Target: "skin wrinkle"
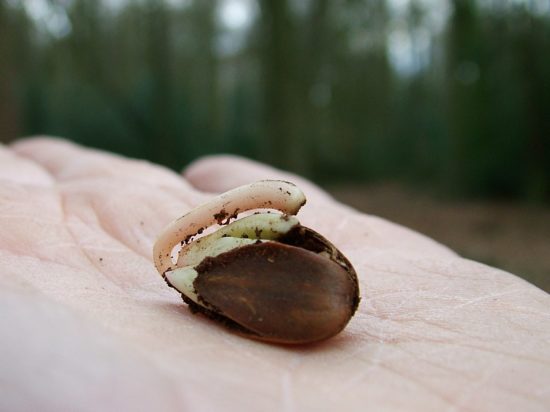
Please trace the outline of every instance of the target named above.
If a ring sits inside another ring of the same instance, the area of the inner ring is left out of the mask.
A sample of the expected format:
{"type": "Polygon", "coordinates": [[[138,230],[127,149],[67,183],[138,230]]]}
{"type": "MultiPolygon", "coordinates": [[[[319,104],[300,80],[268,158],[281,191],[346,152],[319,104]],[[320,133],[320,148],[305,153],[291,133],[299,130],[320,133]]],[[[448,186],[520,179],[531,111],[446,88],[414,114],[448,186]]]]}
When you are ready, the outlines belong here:
{"type": "MultiPolygon", "coordinates": [[[[488,337],[487,336],[483,336],[468,334],[464,333],[461,329],[460,334],[466,336],[472,339],[483,340],[487,341],[488,337]]],[[[531,331],[531,330],[524,327],[519,324],[517,324],[516,332],[518,331],[522,331],[527,332],[528,335],[531,331]]],[[[510,312],[506,321],[507,322],[515,326],[516,326],[516,324],[513,319],[509,317],[514,315],[514,312],[510,312]]],[[[427,320],[423,320],[426,324],[430,322],[427,320]]],[[[502,339],[498,338],[494,341],[498,341],[502,339]]],[[[517,342],[522,342],[521,340],[517,342]]]]}
{"type": "MultiPolygon", "coordinates": [[[[87,226],[91,229],[96,229],[103,230],[105,235],[115,241],[129,251],[137,255],[136,257],[147,258],[144,254],[139,253],[122,240],[116,238],[112,234],[105,230],[105,227],[100,216],[97,216],[97,225],[91,225],[80,219],[76,215],[67,213],[66,201],[67,196],[60,187],[58,193],[59,195],[63,218],[65,223],[66,232],[70,235],[73,240],[73,244],[86,256],[88,262],[107,279],[112,283],[123,290],[127,289],[124,285],[116,280],[116,277],[110,276],[105,271],[100,262],[90,256],[90,255],[85,251],[91,249],[82,243],[82,238],[75,235],[71,229],[71,219],[78,219],[82,224],[87,226]]],[[[91,209],[96,212],[92,205],[91,209]]],[[[148,261],[144,261],[145,264],[148,261]]]]}
{"type": "Polygon", "coordinates": [[[445,292],[452,290],[450,286],[438,291],[410,290],[403,290],[396,292],[385,293],[381,296],[377,296],[371,300],[373,310],[379,301],[379,305],[384,306],[384,309],[379,309],[374,313],[382,319],[392,317],[397,320],[406,320],[410,318],[414,320],[422,319],[416,315],[426,309],[419,309],[416,311],[403,311],[403,308],[407,308],[412,303],[420,301],[424,302],[429,310],[432,301],[441,302],[448,304],[457,300],[467,300],[456,294],[450,295],[444,295],[445,292]],[[387,309],[389,298],[395,298],[398,296],[403,296],[398,305],[393,305],[387,309]]]}
{"type": "MultiPolygon", "coordinates": [[[[33,273],[36,269],[30,271],[30,274],[28,269],[23,273],[18,273],[17,266],[10,265],[10,261],[9,256],[14,256],[5,251],[0,251],[0,264],[7,262],[7,267],[13,268],[11,273],[8,271],[6,276],[29,283],[33,283],[36,288],[45,296],[59,303],[66,304],[71,303],[67,299],[67,293],[73,293],[75,299],[81,299],[81,296],[90,296],[87,291],[91,290],[88,282],[81,282],[85,285],[76,286],[67,284],[66,281],[60,282],[57,278],[51,281],[43,276],[42,272],[38,273],[33,273]]],[[[54,273],[64,272],[62,271],[68,266],[55,262],[50,262],[41,268],[54,273]]],[[[107,291],[103,286],[101,289],[95,288],[93,289],[96,296],[102,293],[113,298],[120,298],[110,287],[107,291]]],[[[33,260],[31,267],[36,267],[38,262],[36,258],[24,256],[24,259],[16,259],[20,266],[29,267],[28,260],[33,260]]],[[[82,269],[74,272],[75,277],[81,278],[84,274],[82,269]]],[[[41,258],[39,263],[44,263],[41,258]]],[[[81,314],[86,311],[80,310],[81,314]]],[[[85,275],[89,276],[89,271],[85,275]]]]}
{"type": "MultiPolygon", "coordinates": [[[[473,377],[471,381],[467,383],[463,392],[459,392],[458,395],[453,397],[453,401],[454,405],[450,405],[447,410],[450,411],[465,410],[468,401],[472,400],[472,398],[483,390],[483,385],[490,382],[490,379],[494,377],[501,369],[500,365],[495,365],[495,367],[485,372],[482,372],[482,376],[477,375],[473,377]]],[[[515,393],[508,388],[502,388],[509,396],[512,392],[520,400],[529,400],[524,397],[523,394],[515,393]]],[[[475,404],[475,401],[470,403],[475,404]]]]}
{"type": "Polygon", "coordinates": [[[411,260],[411,266],[415,267],[421,271],[432,275],[439,276],[441,275],[448,276],[449,272],[453,274],[453,278],[464,279],[478,279],[481,274],[486,275],[489,269],[493,272],[493,278],[495,281],[492,285],[493,287],[497,286],[510,276],[514,276],[503,271],[491,268],[481,263],[471,261],[467,259],[459,258],[460,259],[449,260],[446,266],[439,264],[439,271],[433,269],[434,263],[432,262],[429,268],[421,264],[424,260],[415,259],[411,260]],[[464,269],[456,270],[454,269],[456,265],[461,263],[462,264],[467,263],[467,267],[473,272],[465,271],[464,269]],[[494,275],[498,273],[498,283],[497,281],[497,277],[494,275]]]}
{"type": "MultiPolygon", "coordinates": [[[[487,299],[488,298],[493,298],[496,296],[504,296],[508,294],[517,292],[517,289],[514,289],[514,290],[491,295],[482,297],[483,298],[487,299]]],[[[431,362],[427,362],[435,366],[443,368],[452,372],[454,372],[455,371],[450,368],[448,368],[442,365],[439,365],[435,363],[431,362]]],[[[472,374],[471,378],[475,378],[478,374],[472,374]]],[[[476,302],[483,300],[484,299],[476,299],[476,302]]],[[[414,357],[414,353],[411,352],[410,355],[414,357]]],[[[470,301],[470,303],[476,303],[471,301],[470,301]]],[[[448,328],[444,328],[448,330],[450,329],[448,328]]],[[[424,362],[426,362],[427,361],[425,359],[424,362]]],[[[352,382],[348,382],[348,384],[350,383],[352,382]]]]}
{"type": "Polygon", "coordinates": [[[465,333],[464,330],[455,330],[443,324],[437,323],[433,321],[426,319],[419,320],[425,324],[426,324],[436,328],[444,330],[451,333],[455,338],[466,337],[470,339],[484,339],[484,337],[482,336],[477,336],[469,333],[465,333]]]}
{"type": "MultiPolygon", "coordinates": [[[[85,248],[79,247],[80,239],[72,231],[69,216],[66,210],[65,203],[66,198],[59,183],[56,183],[56,177],[50,173],[50,171],[44,167],[36,163],[32,163],[39,169],[46,175],[47,175],[52,183],[52,187],[57,189],[57,191],[59,198],[59,204],[61,208],[61,215],[63,219],[65,231],[70,237],[74,241],[68,245],[75,246],[84,255],[89,263],[110,282],[123,290],[122,286],[115,281],[113,277],[106,274],[99,263],[97,263],[86,253],[85,248]]],[[[118,242],[127,248],[129,247],[122,242],[118,242]]],[[[110,238],[115,239],[111,236],[107,234],[110,238]]],[[[77,216],[71,216],[75,218],[77,216]]]]}
{"type": "MultiPolygon", "coordinates": [[[[428,320],[421,316],[418,316],[418,314],[423,314],[427,310],[432,312],[427,312],[433,314],[433,311],[429,308],[411,312],[409,311],[405,312],[399,317],[399,310],[406,304],[402,303],[402,304],[395,307],[390,314],[383,315],[378,311],[375,310],[370,312],[373,315],[379,318],[395,322],[423,322],[427,324],[431,324],[428,320]]],[[[407,301],[414,300],[412,299],[426,298],[426,294],[422,293],[415,296],[411,295],[407,301]]],[[[440,327],[443,329],[457,335],[458,335],[462,332],[453,330],[447,327],[446,328],[440,327]]],[[[373,307],[377,304],[371,299],[370,303],[373,307]]],[[[438,298],[440,296],[433,295],[438,298]]],[[[454,296],[453,299],[457,299],[454,296]]]]}
{"type": "MultiPolygon", "coordinates": [[[[408,306],[410,302],[412,302],[420,298],[425,298],[426,296],[421,293],[415,292],[411,292],[413,293],[408,293],[406,298],[402,300],[396,305],[389,308],[389,310],[382,308],[377,308],[377,301],[371,302],[370,306],[371,310],[370,314],[374,316],[383,321],[395,321],[406,320],[411,316],[409,312],[399,315],[399,313],[403,308],[408,306]]],[[[442,299],[438,299],[439,301],[442,299]]]]}
{"type": "Polygon", "coordinates": [[[516,306],[517,309],[521,309],[525,314],[530,314],[539,316],[546,317],[550,318],[550,312],[546,312],[534,310],[533,308],[529,308],[524,306],[516,306]]]}
{"type": "MultiPolygon", "coordinates": [[[[470,373],[462,372],[458,369],[449,369],[448,367],[436,363],[431,361],[430,359],[437,358],[437,353],[446,350],[442,347],[434,347],[430,352],[425,354],[424,358],[419,358],[414,352],[405,350],[403,347],[399,349],[409,354],[409,355],[418,359],[422,362],[447,370],[449,370],[454,373],[460,374],[466,378],[465,381],[469,383],[473,380],[475,381],[479,376],[479,370],[470,373]]],[[[502,388],[503,391],[508,392],[513,392],[519,396],[517,397],[522,397],[526,394],[511,387],[505,386],[501,384],[497,384],[498,387],[502,388]]],[[[498,360],[492,360],[492,365],[498,365],[495,367],[502,369],[502,363],[498,360]]],[[[485,377],[485,380],[489,380],[488,379],[490,375],[485,377]]],[[[482,368],[481,371],[486,370],[482,368]]]]}
{"type": "MultiPolygon", "coordinates": [[[[496,297],[497,296],[503,296],[521,291],[518,289],[514,289],[511,291],[507,291],[495,294],[491,294],[484,296],[482,296],[474,300],[468,300],[463,303],[450,308],[450,309],[443,311],[445,312],[439,311],[438,315],[440,318],[442,314],[445,315],[444,312],[448,313],[461,307],[472,304],[481,302],[483,300],[496,297]]],[[[417,315],[427,312],[433,316],[435,312],[430,308],[425,309],[421,309],[415,312],[411,312],[407,311],[404,316],[408,317],[413,316],[413,320],[423,321],[422,317],[420,317],[417,315]]],[[[402,317],[399,319],[394,319],[397,321],[401,320],[402,321],[407,320],[402,317]]],[[[397,307],[395,311],[396,312],[400,309],[397,307]]]]}
{"type": "MultiPolygon", "coordinates": [[[[511,325],[516,329],[520,331],[524,332],[527,334],[531,333],[531,331],[530,329],[525,327],[523,321],[510,321],[511,325]]],[[[545,343],[543,344],[550,345],[550,339],[547,339],[542,341],[545,343]]]]}
{"type": "MultiPolygon", "coordinates": [[[[17,257],[26,257],[36,259],[36,260],[49,263],[60,264],[66,267],[73,268],[79,270],[83,270],[83,268],[72,265],[68,263],[60,262],[59,261],[41,257],[38,258],[30,254],[26,253],[17,252],[13,250],[8,250],[4,249],[4,253],[5,252],[17,257]]],[[[57,248],[61,246],[75,246],[73,242],[69,243],[48,244],[48,246],[42,249],[53,248],[57,248]]],[[[40,245],[40,242],[37,244],[40,245]]]]}
{"type": "Polygon", "coordinates": [[[461,371],[460,369],[451,367],[446,365],[442,363],[437,363],[431,359],[437,359],[437,355],[442,352],[447,351],[447,348],[442,345],[436,346],[428,353],[424,353],[422,357],[412,351],[407,349],[403,347],[399,347],[399,350],[407,354],[407,355],[435,368],[454,374],[455,376],[459,376],[465,380],[469,381],[476,378],[479,374],[477,372],[473,372],[469,373],[465,371],[461,371]]]}
{"type": "Polygon", "coordinates": [[[399,350],[408,356],[422,363],[424,363],[445,372],[450,372],[455,376],[459,376],[464,381],[469,381],[473,378],[478,375],[478,371],[471,371],[461,365],[450,366],[444,363],[446,359],[456,351],[453,347],[451,352],[449,346],[452,345],[452,341],[438,345],[433,345],[429,351],[425,351],[421,353],[415,353],[412,349],[408,349],[405,345],[400,345],[399,350]],[[441,360],[438,364],[437,360],[441,360]]]}
{"type": "MultiPolygon", "coordinates": [[[[477,374],[471,378],[472,380],[462,391],[457,394],[453,400],[454,404],[448,410],[453,411],[464,410],[464,404],[473,397],[478,394],[483,390],[483,386],[489,382],[492,377],[496,376],[498,372],[502,370],[502,366],[499,364],[495,364],[494,367],[488,370],[483,370],[481,374],[477,374]]],[[[509,394],[514,393],[518,398],[540,404],[541,408],[545,406],[542,400],[526,396],[526,394],[516,390],[512,387],[503,387],[499,385],[505,391],[509,394]]]]}
{"type": "Polygon", "coordinates": [[[529,356],[519,354],[508,351],[498,350],[491,348],[485,348],[481,346],[477,346],[473,344],[470,344],[462,342],[455,343],[455,345],[480,351],[493,354],[500,355],[505,358],[514,358],[520,360],[534,363],[538,365],[539,364],[550,366],[550,360],[546,360],[529,356]]]}
{"type": "MultiPolygon", "coordinates": [[[[482,373],[472,373],[466,376],[466,384],[462,391],[453,396],[451,404],[448,410],[450,411],[463,410],[466,408],[465,404],[475,393],[479,393],[482,389],[483,385],[490,381],[490,378],[496,376],[498,372],[502,370],[502,365],[498,362],[493,362],[493,366],[489,369],[482,369],[482,373]]],[[[525,394],[514,390],[512,388],[497,384],[497,386],[501,387],[503,391],[507,392],[508,394],[513,393],[520,399],[526,399],[525,394]]],[[[438,365],[432,362],[428,362],[434,366],[438,366],[444,368],[442,365],[438,365]]],[[[461,372],[450,369],[451,373],[459,373],[461,372]]],[[[424,358],[422,362],[427,362],[424,358]]]]}
{"type": "Polygon", "coordinates": [[[149,257],[150,253],[146,253],[145,251],[142,251],[119,238],[117,238],[104,222],[104,220],[100,211],[101,207],[92,202],[91,201],[90,206],[97,218],[97,224],[96,228],[100,230],[107,236],[115,240],[120,244],[130,251],[139,256],[145,259],[149,260],[150,256],[149,257]]]}
{"type": "MultiPolygon", "coordinates": [[[[107,219],[103,216],[105,215],[104,211],[110,207],[107,203],[99,204],[98,205],[94,198],[88,199],[89,195],[85,193],[86,200],[86,204],[93,213],[96,219],[94,225],[81,219],[82,223],[85,224],[91,228],[102,231],[106,236],[115,241],[129,251],[145,259],[150,260],[150,251],[147,251],[134,245],[127,239],[123,239],[121,234],[116,231],[117,230],[111,229],[110,225],[106,224],[107,219]]],[[[99,184],[103,183],[103,179],[99,179],[97,183],[99,184]]],[[[177,201],[177,196],[173,195],[172,197],[177,201]]],[[[152,244],[149,238],[148,243],[152,244]]],[[[68,197],[68,194],[63,195],[68,197]]]]}
{"type": "MultiPolygon", "coordinates": [[[[133,250],[138,254],[141,254],[148,259],[150,259],[150,249],[146,253],[138,250],[121,239],[121,233],[117,233],[117,231],[109,229],[109,226],[103,222],[109,219],[105,216],[109,216],[108,210],[112,209],[108,203],[108,199],[99,204],[93,198],[90,205],[95,212],[99,223],[107,234],[125,244],[129,248],[133,250]]],[[[191,210],[192,206],[189,202],[184,200],[180,194],[179,196],[179,191],[174,191],[172,188],[164,194],[169,198],[165,199],[159,199],[159,201],[179,205],[178,215],[191,210]]],[[[152,247],[154,238],[156,237],[157,233],[162,227],[160,227],[150,237],[148,240],[149,246],[148,250],[152,247]]],[[[151,191],[155,190],[155,187],[150,187],[151,191]]]]}
{"type": "MultiPolygon", "coordinates": [[[[113,277],[107,274],[102,267],[96,260],[91,258],[89,254],[81,246],[79,248],[83,255],[91,265],[94,268],[106,279],[118,287],[122,290],[125,290],[119,283],[115,281],[113,277]]],[[[66,212],[65,203],[65,198],[61,192],[59,192],[60,202],[62,208],[66,231],[70,236],[73,240],[75,245],[79,246],[79,238],[71,229],[70,220],[66,212]]]]}
{"type": "MultiPolygon", "coordinates": [[[[464,298],[456,296],[447,300],[462,300],[462,302],[450,307],[438,309],[430,307],[420,309],[406,312],[399,318],[395,321],[420,320],[425,319],[421,315],[425,314],[439,316],[449,314],[467,306],[479,304],[484,304],[486,300],[518,293],[525,293],[525,289],[519,289],[515,288],[513,290],[489,294],[475,298],[464,298]],[[411,317],[413,319],[407,319],[411,317]]],[[[395,313],[399,312],[401,308],[411,301],[417,298],[410,298],[395,308],[395,313]]],[[[445,298],[434,294],[435,295],[422,296],[424,298],[432,296],[440,300],[445,300],[445,298]]]]}
{"type": "MultiPolygon", "coordinates": [[[[72,246],[71,249],[74,247],[78,252],[80,250],[74,242],[74,240],[66,230],[62,231],[69,235],[73,242],[67,242],[57,243],[57,249],[62,245],[72,246]]],[[[64,215],[61,204],[59,204],[60,208],[59,207],[60,214],[59,219],[44,220],[42,221],[53,222],[57,224],[62,223],[64,218],[64,215]]],[[[22,253],[12,250],[11,252],[17,255],[24,256],[30,256],[31,251],[29,249],[29,254],[22,253]]],[[[42,257],[40,258],[43,260],[48,261],[54,262],[56,261],[42,257]]],[[[25,220],[29,219],[29,215],[24,215],[25,220]]],[[[39,245],[44,242],[41,240],[37,243],[39,245]]],[[[1,215],[0,217],[5,218],[5,215],[1,215]]],[[[30,218],[34,221],[34,216],[30,218]]],[[[54,188],[54,185],[51,186],[54,188]]]]}
{"type": "Polygon", "coordinates": [[[415,380],[414,377],[404,373],[388,365],[383,362],[380,362],[379,365],[381,368],[394,374],[404,380],[420,388],[425,390],[431,394],[438,399],[449,405],[453,405],[453,399],[448,395],[440,393],[437,389],[429,385],[415,380]]]}
{"type": "MultiPolygon", "coordinates": [[[[529,392],[524,390],[518,389],[514,386],[497,383],[496,386],[502,389],[502,392],[514,394],[520,400],[525,400],[539,405],[543,409],[548,406],[547,402],[541,397],[536,396],[536,394],[529,392]]],[[[462,403],[463,403],[470,399],[476,395],[483,394],[479,390],[477,391],[472,391],[470,396],[465,398],[462,403]]],[[[491,377],[499,376],[495,373],[494,373],[486,377],[484,383],[487,383],[491,377]]],[[[502,371],[502,367],[500,365],[498,370],[502,371]]]]}
{"type": "Polygon", "coordinates": [[[434,264],[432,261],[428,266],[421,264],[425,262],[423,259],[410,259],[411,267],[417,269],[422,273],[429,275],[448,277],[451,272],[454,279],[473,278],[477,277],[483,271],[479,270],[486,268],[481,264],[476,262],[476,266],[477,272],[469,273],[462,268],[458,271],[454,270],[455,266],[460,263],[464,263],[465,260],[461,258],[454,258],[456,259],[449,260],[446,265],[442,266],[438,261],[435,265],[438,269],[433,268],[434,264]]]}
{"type": "Polygon", "coordinates": [[[372,272],[379,272],[397,276],[402,277],[407,277],[414,276],[415,278],[419,278],[432,279],[433,275],[437,275],[437,276],[445,278],[449,278],[448,274],[444,273],[438,273],[440,274],[432,273],[428,273],[422,274],[416,273],[412,274],[407,271],[402,271],[400,272],[396,270],[389,268],[384,264],[379,265],[366,263],[367,262],[362,262],[363,266],[367,267],[367,268],[372,270],[372,272]]]}
{"type": "MultiPolygon", "coordinates": [[[[419,342],[427,342],[441,344],[461,344],[461,342],[459,341],[452,343],[447,340],[449,339],[438,339],[428,338],[429,334],[423,332],[420,334],[412,334],[399,329],[400,335],[394,338],[381,340],[385,343],[396,343],[419,342]]],[[[549,362],[536,358],[525,356],[511,352],[500,352],[502,355],[519,358],[524,360],[528,360],[537,363],[541,362],[550,364],[550,360],[549,362]]],[[[488,341],[486,336],[471,336],[457,331],[457,336],[462,337],[474,338],[480,342],[488,341]]],[[[464,343],[462,345],[478,350],[488,350],[482,347],[464,343]]],[[[387,322],[392,322],[394,321],[388,318],[387,322]]],[[[417,320],[418,322],[425,323],[423,320],[417,320]]],[[[403,321],[399,320],[394,322],[398,323],[403,321]]]]}

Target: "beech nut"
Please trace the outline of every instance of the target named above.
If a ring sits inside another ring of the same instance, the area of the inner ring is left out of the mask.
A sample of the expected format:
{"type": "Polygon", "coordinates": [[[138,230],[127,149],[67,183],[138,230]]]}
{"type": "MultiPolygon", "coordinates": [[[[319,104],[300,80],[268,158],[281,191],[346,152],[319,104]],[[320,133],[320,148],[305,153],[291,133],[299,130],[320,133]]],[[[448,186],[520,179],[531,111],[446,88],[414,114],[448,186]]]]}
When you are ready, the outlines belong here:
{"type": "Polygon", "coordinates": [[[302,192],[292,183],[273,180],[264,180],[231,190],[198,207],[170,224],[160,235],[154,246],[155,266],[168,285],[176,289],[193,312],[202,314],[237,333],[253,339],[284,344],[302,344],[320,341],[338,334],[347,324],[357,309],[360,300],[357,276],[350,262],[335,246],[319,233],[301,225],[295,215],[306,201],[302,192]],[[252,210],[256,212],[236,220],[239,214],[252,210]],[[215,224],[219,225],[208,234],[200,235],[215,224]]]}

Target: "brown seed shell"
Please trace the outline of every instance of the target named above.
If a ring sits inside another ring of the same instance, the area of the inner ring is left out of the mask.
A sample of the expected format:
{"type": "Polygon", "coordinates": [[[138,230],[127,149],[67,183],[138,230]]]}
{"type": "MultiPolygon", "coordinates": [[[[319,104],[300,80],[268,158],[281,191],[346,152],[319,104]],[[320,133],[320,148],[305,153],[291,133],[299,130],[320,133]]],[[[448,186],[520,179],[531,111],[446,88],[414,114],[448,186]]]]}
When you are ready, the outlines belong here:
{"type": "Polygon", "coordinates": [[[300,247],[278,242],[268,242],[242,246],[213,258],[207,258],[196,268],[198,276],[194,283],[198,296],[212,311],[193,304],[192,309],[199,311],[216,320],[221,321],[238,332],[254,338],[273,342],[295,344],[319,341],[335,335],[343,329],[357,308],[359,297],[357,279],[351,265],[336,248],[320,235],[310,229],[299,227],[303,229],[286,238],[288,242],[301,243],[300,247]],[[326,251],[330,258],[314,252],[326,251]]]}

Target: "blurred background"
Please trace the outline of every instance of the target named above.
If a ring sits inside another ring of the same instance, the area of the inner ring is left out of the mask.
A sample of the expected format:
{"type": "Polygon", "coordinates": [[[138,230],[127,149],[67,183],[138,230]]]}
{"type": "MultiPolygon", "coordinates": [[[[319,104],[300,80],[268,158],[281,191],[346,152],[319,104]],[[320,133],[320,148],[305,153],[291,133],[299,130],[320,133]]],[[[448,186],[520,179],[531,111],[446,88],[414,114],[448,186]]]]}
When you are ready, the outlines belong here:
{"type": "Polygon", "coordinates": [[[364,211],[384,217],[423,232],[469,257],[514,272],[550,292],[550,0],[60,0],[0,0],[0,142],[6,143],[25,135],[43,133],[61,136],[86,145],[149,160],[178,169],[201,155],[226,152],[243,155],[307,176],[332,192],[336,197],[364,211]]]}

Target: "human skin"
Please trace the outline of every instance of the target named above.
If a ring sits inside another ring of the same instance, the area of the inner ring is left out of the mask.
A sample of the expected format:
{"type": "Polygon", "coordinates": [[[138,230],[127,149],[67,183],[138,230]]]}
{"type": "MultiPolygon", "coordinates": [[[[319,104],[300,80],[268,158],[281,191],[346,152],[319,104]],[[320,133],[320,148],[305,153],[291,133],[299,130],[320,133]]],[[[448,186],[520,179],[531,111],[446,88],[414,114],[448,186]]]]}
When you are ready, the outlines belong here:
{"type": "Polygon", "coordinates": [[[376,217],[362,214],[333,200],[311,183],[268,167],[234,157],[209,157],[193,163],[181,176],[162,167],[83,148],[60,140],[42,138],[22,141],[0,149],[0,411],[209,410],[314,411],[332,410],[353,411],[541,411],[550,409],[550,297],[545,292],[511,274],[459,257],[454,252],[419,234],[376,217]],[[297,183],[309,199],[298,216],[303,224],[327,236],[352,261],[358,273],[362,297],[358,311],[342,334],[314,346],[286,347],[247,340],[198,315],[192,315],[175,290],[167,287],[152,264],[152,246],[157,235],[166,224],[218,193],[252,181],[277,177],[297,183]]]}

